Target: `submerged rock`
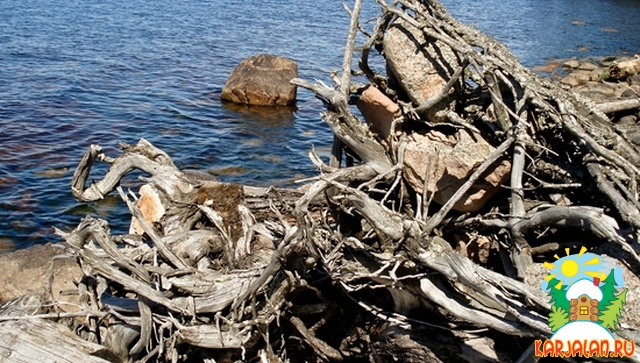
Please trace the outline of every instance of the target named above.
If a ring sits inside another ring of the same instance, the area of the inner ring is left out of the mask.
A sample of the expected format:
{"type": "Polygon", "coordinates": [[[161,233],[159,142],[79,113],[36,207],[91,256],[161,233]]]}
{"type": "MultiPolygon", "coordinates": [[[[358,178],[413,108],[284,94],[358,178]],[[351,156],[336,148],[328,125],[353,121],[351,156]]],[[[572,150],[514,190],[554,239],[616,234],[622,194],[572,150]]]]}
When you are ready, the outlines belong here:
{"type": "Polygon", "coordinates": [[[11,252],[11,251],[15,250],[15,242],[10,239],[6,237],[0,237],[0,254],[4,253],[5,252],[11,252]]]}
{"type": "Polygon", "coordinates": [[[289,82],[298,76],[298,70],[297,63],[291,59],[267,54],[258,54],[243,60],[232,72],[223,88],[221,98],[234,103],[258,106],[278,106],[291,105],[295,102],[297,94],[297,87],[289,82]]]}

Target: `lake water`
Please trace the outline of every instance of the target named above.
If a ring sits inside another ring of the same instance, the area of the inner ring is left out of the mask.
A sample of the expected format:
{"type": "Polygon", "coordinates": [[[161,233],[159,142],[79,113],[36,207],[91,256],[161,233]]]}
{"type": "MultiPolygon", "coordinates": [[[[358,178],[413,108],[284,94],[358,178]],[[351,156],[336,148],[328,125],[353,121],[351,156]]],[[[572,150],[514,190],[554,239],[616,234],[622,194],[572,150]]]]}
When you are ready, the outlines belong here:
{"type": "MultiPolygon", "coordinates": [[[[51,228],[71,229],[88,213],[109,219],[115,232],[125,232],[128,214],[115,194],[98,203],[76,203],[70,194],[70,181],[73,170],[90,143],[100,144],[109,155],[116,156],[119,142],[135,143],[142,136],[169,153],[179,167],[205,170],[225,181],[256,185],[290,185],[296,179],[316,173],[305,155],[313,144],[327,154],[332,136],[318,116],[324,107],[310,92],[299,90],[296,110],[281,109],[274,112],[221,105],[220,94],[229,73],[241,59],[264,51],[297,60],[301,78],[330,82],[330,72],[340,68],[349,19],[339,0],[190,1],[176,0],[141,1],[55,0],[45,2],[29,0],[0,0],[0,191],[0,252],[57,240],[51,228]]],[[[464,2],[449,0],[443,2],[455,16],[506,43],[526,66],[539,65],[552,58],[595,57],[640,51],[640,1],[619,0],[475,1],[464,2]]],[[[364,1],[365,18],[375,18],[379,10],[374,1],[364,1]]],[[[124,186],[137,185],[134,176],[124,186]]]]}

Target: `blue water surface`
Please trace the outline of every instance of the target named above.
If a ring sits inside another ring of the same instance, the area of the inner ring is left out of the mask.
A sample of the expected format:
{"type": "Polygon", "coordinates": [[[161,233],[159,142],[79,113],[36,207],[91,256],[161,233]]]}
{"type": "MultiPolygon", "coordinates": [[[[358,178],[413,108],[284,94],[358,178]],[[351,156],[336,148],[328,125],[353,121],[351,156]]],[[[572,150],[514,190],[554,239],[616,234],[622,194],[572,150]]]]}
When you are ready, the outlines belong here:
{"type": "MultiPolygon", "coordinates": [[[[76,164],[90,144],[100,144],[109,155],[116,156],[119,142],[135,143],[142,136],[170,154],[179,167],[204,170],[225,181],[256,185],[291,185],[295,179],[310,176],[316,172],[305,155],[313,144],[326,155],[331,143],[331,133],[318,116],[324,107],[310,92],[299,90],[296,109],[264,110],[223,105],[219,97],[226,78],[238,61],[257,53],[272,53],[297,60],[301,78],[331,82],[330,72],[340,69],[349,19],[340,0],[191,1],[187,0],[126,1],[82,0],[0,0],[0,250],[11,250],[55,240],[53,226],[69,231],[86,213],[108,218],[116,234],[127,230],[128,214],[116,195],[96,203],[77,203],[70,194],[70,179],[76,164]]],[[[568,0],[458,1],[444,1],[453,15],[506,43],[526,66],[538,65],[552,58],[616,55],[640,50],[640,2],[628,0],[568,0]]],[[[364,1],[364,19],[374,18],[380,10],[372,0],[364,1]]],[[[123,186],[138,185],[133,176],[123,186]]]]}

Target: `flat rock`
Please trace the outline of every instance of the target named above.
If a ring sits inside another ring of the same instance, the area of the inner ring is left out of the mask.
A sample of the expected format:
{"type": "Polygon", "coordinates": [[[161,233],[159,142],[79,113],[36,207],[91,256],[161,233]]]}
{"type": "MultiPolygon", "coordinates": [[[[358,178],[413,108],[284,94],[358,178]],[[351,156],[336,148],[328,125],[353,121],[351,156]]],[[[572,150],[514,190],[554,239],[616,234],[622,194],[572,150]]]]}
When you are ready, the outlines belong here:
{"type": "Polygon", "coordinates": [[[625,98],[631,98],[640,97],[640,87],[635,86],[637,87],[635,89],[631,87],[621,90],[620,95],[619,97],[624,99],[625,98]]]}
{"type": "Polygon", "coordinates": [[[283,106],[295,103],[297,92],[297,87],[289,82],[298,76],[298,70],[297,63],[291,59],[267,54],[258,54],[243,60],[232,72],[223,88],[221,96],[222,100],[229,101],[234,103],[257,106],[283,106]]]}
{"type": "Polygon", "coordinates": [[[574,59],[570,59],[566,61],[563,64],[564,67],[575,69],[579,67],[580,66],[580,62],[578,60],[574,59]]]}
{"type": "Polygon", "coordinates": [[[532,71],[546,73],[550,73],[554,71],[561,66],[560,62],[556,61],[553,61],[546,64],[541,65],[537,66],[531,68],[532,71]]]}
{"type": "MultiPolygon", "coordinates": [[[[432,130],[425,134],[413,133],[409,139],[404,155],[404,174],[409,185],[418,193],[422,194],[428,169],[427,197],[433,194],[433,200],[441,205],[447,202],[478,166],[488,158],[495,149],[479,135],[471,135],[467,130],[459,130],[453,135],[446,135],[438,131],[432,130]]],[[[500,186],[509,176],[511,167],[509,161],[502,161],[495,164],[480,178],[454,206],[452,209],[463,212],[471,212],[479,210],[492,196],[499,191],[500,186]]]]}
{"type": "Polygon", "coordinates": [[[627,81],[629,85],[634,86],[640,86],[640,74],[636,74],[627,78],[627,81]]]}
{"type": "Polygon", "coordinates": [[[573,90],[591,99],[596,102],[605,102],[611,100],[617,96],[618,92],[618,85],[610,83],[602,82],[588,82],[581,86],[573,88],[575,89],[573,90]]]}
{"type": "Polygon", "coordinates": [[[608,70],[604,68],[600,67],[598,67],[590,72],[590,81],[594,82],[598,82],[607,78],[608,78],[608,70]]]}
{"type": "MultiPolygon", "coordinates": [[[[51,289],[54,300],[63,301],[78,304],[77,288],[76,284],[84,276],[74,257],[69,256],[62,247],[62,245],[44,244],[46,245],[38,245],[0,256],[0,265],[4,271],[0,275],[0,301],[15,299],[31,293],[46,294],[46,283],[49,278],[49,272],[53,271],[53,277],[51,289]],[[70,295],[66,292],[76,293],[70,295]]],[[[69,304],[62,304],[61,309],[68,311],[73,310],[69,304]]]]}
{"type": "Polygon", "coordinates": [[[585,84],[590,81],[591,75],[589,71],[578,70],[580,71],[575,71],[569,74],[559,82],[570,87],[576,87],[585,84]]]}
{"type": "Polygon", "coordinates": [[[590,71],[596,70],[598,67],[598,66],[590,62],[584,62],[580,64],[578,68],[579,70],[590,71]]]}

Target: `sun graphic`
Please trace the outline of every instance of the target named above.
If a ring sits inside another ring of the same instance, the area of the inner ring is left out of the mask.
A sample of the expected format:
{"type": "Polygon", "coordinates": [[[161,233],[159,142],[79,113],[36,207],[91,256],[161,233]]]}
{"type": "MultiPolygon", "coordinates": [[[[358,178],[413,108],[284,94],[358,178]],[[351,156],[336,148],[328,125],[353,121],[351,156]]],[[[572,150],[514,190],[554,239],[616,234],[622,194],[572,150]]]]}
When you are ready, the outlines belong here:
{"type": "Polygon", "coordinates": [[[608,276],[603,270],[602,261],[598,255],[591,253],[586,253],[587,249],[583,246],[578,254],[571,255],[569,247],[565,249],[567,256],[560,258],[556,253],[555,257],[557,261],[553,263],[544,262],[544,268],[552,269],[545,278],[542,288],[546,291],[549,281],[555,278],[558,282],[555,287],[560,290],[563,286],[569,286],[578,281],[584,279],[593,279],[594,277],[603,280],[608,276]]]}

